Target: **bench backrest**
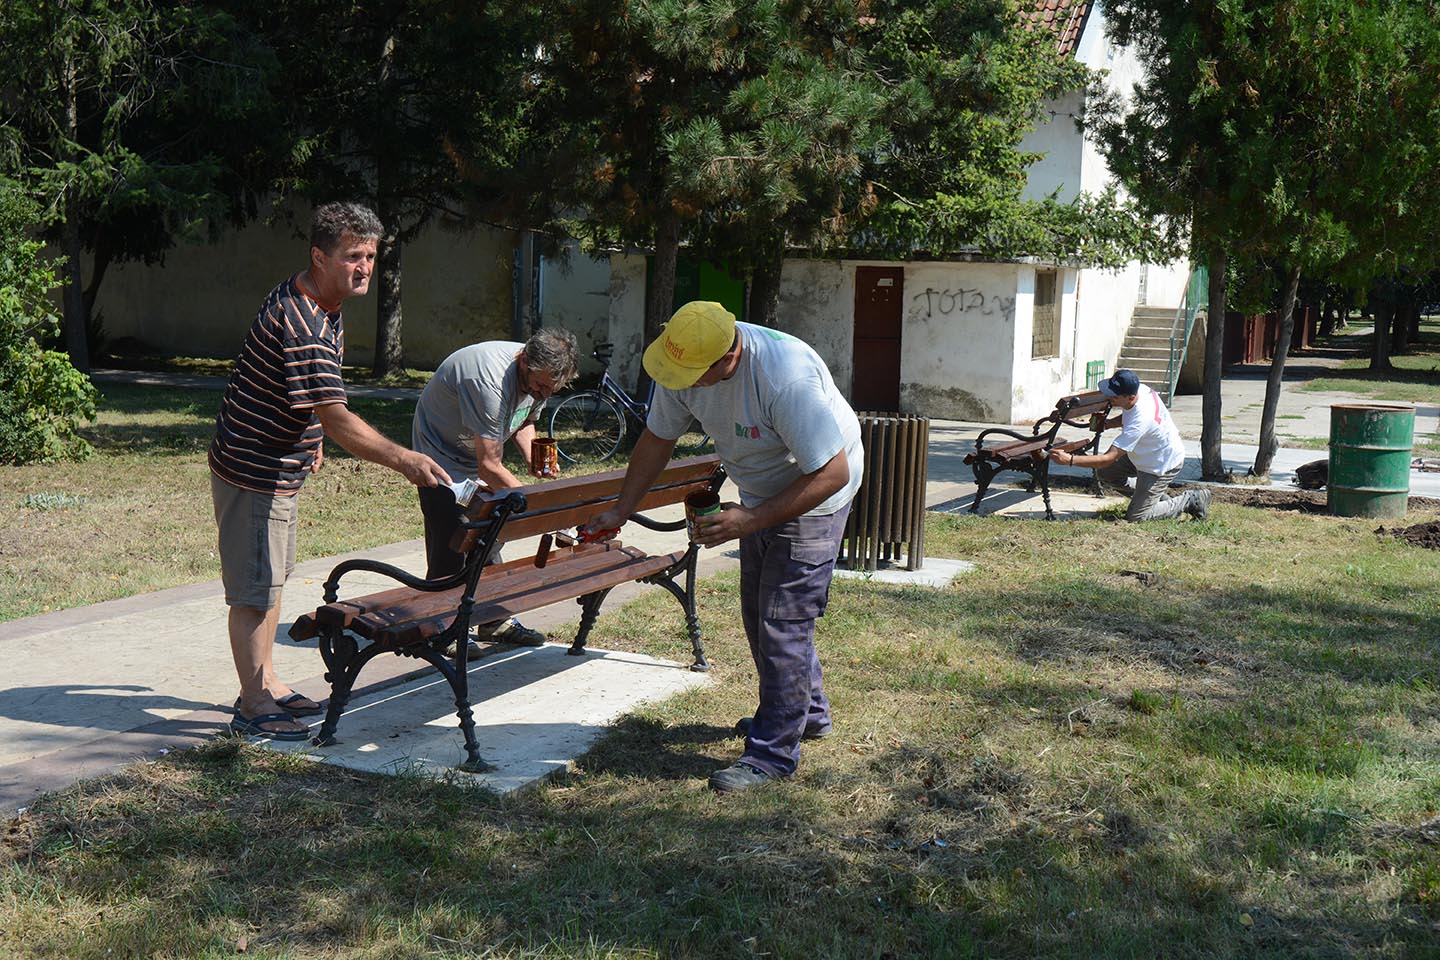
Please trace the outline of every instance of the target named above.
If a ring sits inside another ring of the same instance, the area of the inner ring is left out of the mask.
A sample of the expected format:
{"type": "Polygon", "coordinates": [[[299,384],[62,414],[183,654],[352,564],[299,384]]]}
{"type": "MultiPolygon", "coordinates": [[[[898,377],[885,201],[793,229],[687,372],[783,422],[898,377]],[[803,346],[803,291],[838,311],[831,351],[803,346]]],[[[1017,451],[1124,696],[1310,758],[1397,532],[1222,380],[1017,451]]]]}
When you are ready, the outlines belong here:
{"type": "MultiPolygon", "coordinates": [[[[626,471],[619,469],[590,475],[534,484],[503,491],[480,491],[465,510],[466,518],[474,523],[489,519],[498,504],[510,494],[519,493],[526,499],[524,508],[511,514],[498,532],[497,542],[506,542],[545,533],[562,532],[584,523],[618,499],[626,471]]],[[[681,502],[691,493],[711,491],[717,487],[721,471],[719,456],[710,455],[673,461],[665,468],[637,507],[638,512],[681,502]]],[[[471,528],[462,530],[452,546],[460,552],[468,552],[479,541],[481,530],[471,528]]]]}
{"type": "Polygon", "coordinates": [[[1093,415],[1108,413],[1113,402],[1112,398],[1097,390],[1062,398],[1057,402],[1056,413],[1069,421],[1086,420],[1093,415]]]}
{"type": "Polygon", "coordinates": [[[1097,435],[1104,429],[1106,416],[1111,410],[1113,399],[1098,390],[1063,397],[1058,400],[1054,411],[1035,423],[1034,430],[1035,436],[1053,435],[1062,424],[1094,430],[1097,435]]]}

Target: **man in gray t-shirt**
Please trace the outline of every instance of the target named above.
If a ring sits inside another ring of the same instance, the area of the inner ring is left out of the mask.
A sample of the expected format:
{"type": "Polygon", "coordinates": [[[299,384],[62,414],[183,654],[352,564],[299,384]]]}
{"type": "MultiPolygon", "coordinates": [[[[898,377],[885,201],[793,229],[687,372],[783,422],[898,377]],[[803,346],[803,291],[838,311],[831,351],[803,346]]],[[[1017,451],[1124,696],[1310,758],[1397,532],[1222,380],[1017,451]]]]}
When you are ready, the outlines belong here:
{"type": "MultiPolygon", "coordinates": [[[[578,363],[574,336],[563,330],[547,329],[535,334],[526,343],[495,341],[475,344],[458,349],[443,361],[421,393],[412,422],[412,446],[442,464],[455,482],[472,476],[491,489],[504,489],[523,485],[503,463],[504,444],[512,439],[528,467],[535,425],[545,400],[574,377],[578,363]]],[[[424,517],[428,579],[459,572],[465,557],[449,547],[460,520],[453,492],[448,487],[422,488],[420,502],[424,517]]],[[[543,634],[523,627],[514,618],[481,631],[497,639],[533,643],[544,642],[543,634]]]]}
{"type": "Polygon", "coordinates": [[[720,792],[742,791],[795,772],[802,740],[826,736],[832,724],[814,641],[815,620],[823,614],[850,503],[861,481],[863,461],[858,421],[820,357],[806,344],[780,331],[738,322],[718,303],[695,301],[682,306],[644,354],[644,367],[657,384],[646,428],[635,447],[618,503],[586,524],[589,533],[618,528],[632,513],[668,460],[675,442],[694,416],[715,441],[718,455],[740,490],[741,504],[726,504],[718,515],[701,518],[695,542],[708,548],[739,538],[741,554],[741,613],[759,678],[759,704],[754,714],[735,725],[747,737],[741,760],[711,775],[710,786],[720,792]]]}

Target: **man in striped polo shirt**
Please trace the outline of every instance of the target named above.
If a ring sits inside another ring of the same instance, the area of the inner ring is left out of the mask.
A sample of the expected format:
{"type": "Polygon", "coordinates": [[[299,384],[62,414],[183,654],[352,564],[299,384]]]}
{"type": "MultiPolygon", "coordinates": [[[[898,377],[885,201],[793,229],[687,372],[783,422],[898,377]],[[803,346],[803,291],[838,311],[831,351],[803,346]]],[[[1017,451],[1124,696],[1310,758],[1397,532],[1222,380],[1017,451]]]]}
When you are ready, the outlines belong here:
{"type": "Polygon", "coordinates": [[[421,488],[451,482],[447,472],[429,457],[394,444],[349,409],[342,375],[343,331],[340,307],[345,299],[367,293],[382,225],[371,210],[353,203],[331,203],[314,211],[308,269],[280,283],[268,296],[249,330],[223,398],[209,457],[231,648],[241,687],[232,730],[283,740],[306,740],[309,728],[293,718],[320,713],[320,705],[293,690],[274,673],[273,653],[282,589],[294,565],[298,492],[307,475],[321,469],[323,437],[328,436],[353,455],[392,468],[421,488]]]}

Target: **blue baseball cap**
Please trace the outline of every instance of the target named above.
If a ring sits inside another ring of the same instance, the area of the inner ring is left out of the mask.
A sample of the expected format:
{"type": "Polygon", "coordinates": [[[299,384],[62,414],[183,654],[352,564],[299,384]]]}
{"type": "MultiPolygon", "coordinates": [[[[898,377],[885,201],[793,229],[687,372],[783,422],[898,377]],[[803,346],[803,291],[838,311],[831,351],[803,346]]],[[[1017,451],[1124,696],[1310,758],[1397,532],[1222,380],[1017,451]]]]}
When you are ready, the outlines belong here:
{"type": "Polygon", "coordinates": [[[1109,397],[1130,396],[1137,394],[1140,386],[1140,380],[1137,374],[1129,369],[1119,369],[1110,378],[1100,381],[1098,385],[1099,390],[1109,397]]]}

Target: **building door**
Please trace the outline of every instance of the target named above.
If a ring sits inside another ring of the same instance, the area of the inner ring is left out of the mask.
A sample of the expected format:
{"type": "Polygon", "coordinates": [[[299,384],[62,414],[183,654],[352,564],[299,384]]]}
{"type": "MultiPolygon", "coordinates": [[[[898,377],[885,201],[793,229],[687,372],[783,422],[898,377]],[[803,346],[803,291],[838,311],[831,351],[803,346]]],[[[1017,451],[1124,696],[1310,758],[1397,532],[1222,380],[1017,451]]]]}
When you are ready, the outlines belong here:
{"type": "Polygon", "coordinates": [[[899,405],[901,332],[903,308],[903,267],[864,267],[856,268],[854,320],[852,405],[857,411],[898,412],[899,405]]]}

